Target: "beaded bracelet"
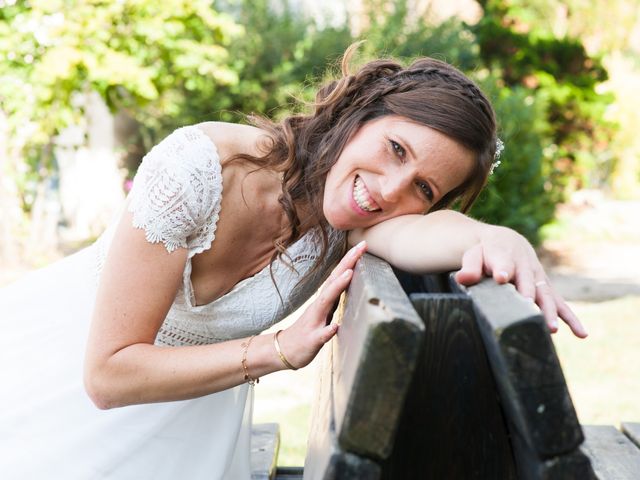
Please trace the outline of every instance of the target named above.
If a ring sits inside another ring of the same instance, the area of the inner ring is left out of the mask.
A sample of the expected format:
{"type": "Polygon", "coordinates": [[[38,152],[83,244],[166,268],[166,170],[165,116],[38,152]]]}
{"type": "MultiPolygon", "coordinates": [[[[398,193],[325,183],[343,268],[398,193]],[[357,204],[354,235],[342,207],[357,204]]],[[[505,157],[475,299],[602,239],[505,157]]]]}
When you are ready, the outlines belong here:
{"type": "Polygon", "coordinates": [[[249,385],[253,386],[257,383],[259,383],[259,377],[254,378],[250,375],[248,370],[247,363],[247,355],[248,349],[253,339],[256,335],[252,335],[246,342],[241,343],[241,346],[244,348],[242,361],[242,365],[244,373],[244,379],[249,385]]]}

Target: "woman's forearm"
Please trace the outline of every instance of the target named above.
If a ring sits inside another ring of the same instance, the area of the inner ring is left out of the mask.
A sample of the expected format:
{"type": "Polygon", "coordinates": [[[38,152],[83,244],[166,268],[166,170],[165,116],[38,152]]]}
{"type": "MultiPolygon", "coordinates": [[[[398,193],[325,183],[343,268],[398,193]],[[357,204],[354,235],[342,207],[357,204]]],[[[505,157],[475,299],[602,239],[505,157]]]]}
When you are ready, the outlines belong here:
{"type": "MultiPolygon", "coordinates": [[[[88,364],[85,373],[85,382],[88,393],[98,407],[104,409],[136,404],[190,399],[224,390],[245,383],[242,361],[244,349],[241,344],[249,339],[239,339],[210,345],[174,347],[164,347],[141,343],[128,346],[115,353],[100,365],[88,364]]],[[[251,377],[256,378],[284,368],[274,348],[273,335],[258,335],[252,340],[247,352],[247,367],[251,377]]]]}
{"type": "Polygon", "coordinates": [[[397,268],[414,273],[423,273],[455,270],[460,268],[464,252],[480,241],[481,237],[493,228],[501,228],[481,223],[453,210],[443,210],[424,215],[407,215],[387,220],[367,229],[351,231],[349,238],[350,243],[366,240],[369,252],[381,257],[397,268]]]}

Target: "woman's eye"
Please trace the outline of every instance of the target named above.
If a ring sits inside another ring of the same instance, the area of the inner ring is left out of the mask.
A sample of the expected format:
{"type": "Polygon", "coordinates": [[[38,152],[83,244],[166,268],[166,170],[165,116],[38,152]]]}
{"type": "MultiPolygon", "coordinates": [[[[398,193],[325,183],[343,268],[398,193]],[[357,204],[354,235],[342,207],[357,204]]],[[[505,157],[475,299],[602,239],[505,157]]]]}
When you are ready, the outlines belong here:
{"type": "Polygon", "coordinates": [[[404,148],[399,144],[393,140],[389,140],[392,148],[395,154],[399,157],[403,159],[404,159],[406,153],[404,148]]]}
{"type": "Polygon", "coordinates": [[[432,190],[428,183],[420,181],[417,184],[424,196],[431,202],[433,202],[434,195],[432,190]]]}

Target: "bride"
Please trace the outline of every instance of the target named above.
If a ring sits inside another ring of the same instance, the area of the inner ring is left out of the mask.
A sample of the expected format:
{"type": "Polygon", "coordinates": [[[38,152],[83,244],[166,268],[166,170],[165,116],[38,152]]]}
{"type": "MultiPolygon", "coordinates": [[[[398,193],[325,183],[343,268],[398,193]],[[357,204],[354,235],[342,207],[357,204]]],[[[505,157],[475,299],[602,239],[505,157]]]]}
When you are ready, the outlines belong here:
{"type": "Polygon", "coordinates": [[[4,479],[124,479],[250,479],[249,442],[253,385],[263,376],[281,369],[305,367],[339,329],[325,322],[337,297],[348,287],[355,264],[366,249],[402,269],[418,272],[458,270],[457,281],[469,285],[490,274],[500,283],[510,282],[539,305],[553,333],[559,316],[579,338],[588,334],[563,300],[553,290],[531,246],[522,236],[507,228],[480,223],[446,207],[458,202],[463,212],[469,208],[484,185],[499,153],[493,108],[478,87],[456,69],[440,61],[423,57],[406,68],[391,60],[371,61],[352,74],[346,72],[351,50],[343,59],[343,77],[320,87],[311,113],[288,117],[279,124],[255,118],[252,126],[208,122],[178,129],[153,148],[143,160],[119,219],[94,245],[0,290],[2,394],[0,401],[0,468],[4,479]],[[324,282],[319,295],[292,326],[273,335],[259,334],[301,305],[324,282]]]}

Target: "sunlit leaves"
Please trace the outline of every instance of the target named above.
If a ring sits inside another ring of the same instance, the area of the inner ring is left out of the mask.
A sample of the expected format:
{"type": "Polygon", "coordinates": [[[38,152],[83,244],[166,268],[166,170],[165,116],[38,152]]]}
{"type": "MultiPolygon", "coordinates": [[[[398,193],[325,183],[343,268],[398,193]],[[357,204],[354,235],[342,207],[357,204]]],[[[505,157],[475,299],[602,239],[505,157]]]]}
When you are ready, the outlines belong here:
{"type": "Polygon", "coordinates": [[[229,16],[218,12],[206,0],[165,0],[161,2],[146,0],[99,1],[95,0],[31,0],[2,8],[0,15],[0,108],[9,116],[10,139],[15,139],[12,149],[25,152],[44,147],[55,134],[82,115],[82,105],[72,105],[73,93],[94,90],[101,94],[111,109],[132,108],[141,118],[174,114],[181,99],[180,91],[197,90],[203,82],[225,85],[239,81],[237,74],[229,65],[227,48],[230,42],[244,31],[229,16]],[[17,134],[27,119],[35,126],[27,137],[17,134]],[[150,111],[144,111],[148,105],[154,105],[150,111]]]}

